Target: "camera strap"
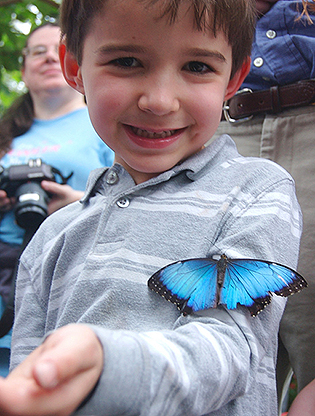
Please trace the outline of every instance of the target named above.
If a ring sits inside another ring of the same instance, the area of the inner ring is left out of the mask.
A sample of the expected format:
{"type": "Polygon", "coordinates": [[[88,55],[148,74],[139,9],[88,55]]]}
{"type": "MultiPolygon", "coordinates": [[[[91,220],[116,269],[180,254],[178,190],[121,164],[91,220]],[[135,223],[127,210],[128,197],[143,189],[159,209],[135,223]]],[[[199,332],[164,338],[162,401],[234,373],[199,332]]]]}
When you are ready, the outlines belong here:
{"type": "Polygon", "coordinates": [[[58,175],[58,177],[59,175],[62,181],[61,184],[67,184],[68,180],[72,177],[74,173],[73,171],[66,177],[62,175],[61,171],[56,168],[52,167],[51,168],[53,173],[58,175]]]}

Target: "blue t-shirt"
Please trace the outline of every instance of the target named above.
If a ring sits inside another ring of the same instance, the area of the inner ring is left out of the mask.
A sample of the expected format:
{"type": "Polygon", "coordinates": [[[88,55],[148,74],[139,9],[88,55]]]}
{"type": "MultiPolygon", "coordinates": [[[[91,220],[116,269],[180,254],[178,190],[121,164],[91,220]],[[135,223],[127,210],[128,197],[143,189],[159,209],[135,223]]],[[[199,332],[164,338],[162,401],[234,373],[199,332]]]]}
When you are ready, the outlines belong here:
{"type": "Polygon", "coordinates": [[[251,57],[252,59],[251,68],[250,72],[242,86],[256,90],[267,89],[275,85],[284,85],[311,78],[315,78],[315,15],[310,13],[313,24],[309,23],[305,15],[299,21],[298,19],[302,11],[302,1],[290,0],[278,0],[266,14],[260,18],[257,22],[251,57]]]}
{"type": "MultiPolygon", "coordinates": [[[[24,134],[15,138],[12,144],[12,149],[2,158],[0,162],[3,167],[8,167],[14,165],[27,163],[29,159],[41,158],[43,162],[59,169],[65,178],[73,172],[73,176],[69,179],[68,184],[75,190],[84,190],[88,176],[91,170],[97,168],[111,165],[113,161],[114,155],[113,151],[102,141],[95,131],[91,123],[88,113],[87,108],[83,108],[51,120],[41,120],[35,119],[33,124],[29,130],[24,134]]],[[[21,244],[24,236],[24,230],[16,225],[13,210],[4,215],[0,225],[0,240],[7,243],[14,244],[21,244]]],[[[56,176],[58,183],[60,177],[56,176]]]]}

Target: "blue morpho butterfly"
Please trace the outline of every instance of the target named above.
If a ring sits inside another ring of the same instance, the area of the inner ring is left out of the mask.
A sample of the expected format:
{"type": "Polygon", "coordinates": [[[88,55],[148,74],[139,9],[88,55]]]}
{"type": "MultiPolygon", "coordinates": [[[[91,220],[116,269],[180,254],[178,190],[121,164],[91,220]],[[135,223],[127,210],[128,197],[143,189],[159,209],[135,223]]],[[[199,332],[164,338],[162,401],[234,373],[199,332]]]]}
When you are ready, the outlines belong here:
{"type": "Polygon", "coordinates": [[[225,255],[221,255],[221,259],[200,258],[184,260],[169,264],[152,275],[148,281],[149,288],[176,305],[181,312],[185,315],[204,309],[215,308],[221,304],[226,305],[227,309],[235,309],[238,304],[246,306],[249,310],[252,316],[255,316],[271,302],[272,293],[285,297],[300,291],[308,285],[305,279],[297,272],[283,265],[269,261],[250,259],[230,259],[225,255]]]}

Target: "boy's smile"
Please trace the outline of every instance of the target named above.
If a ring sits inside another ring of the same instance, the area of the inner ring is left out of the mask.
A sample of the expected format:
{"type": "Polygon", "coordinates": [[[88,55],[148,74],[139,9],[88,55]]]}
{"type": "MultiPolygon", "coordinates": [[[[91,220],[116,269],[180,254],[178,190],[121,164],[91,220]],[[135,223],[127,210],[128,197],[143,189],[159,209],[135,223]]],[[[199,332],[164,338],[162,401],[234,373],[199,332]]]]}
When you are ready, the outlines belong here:
{"type": "Polygon", "coordinates": [[[180,7],[178,20],[174,23],[169,23],[167,17],[160,18],[159,2],[152,8],[145,8],[143,3],[136,0],[120,1],[108,0],[102,13],[95,18],[84,42],[82,63],[75,80],[78,90],[85,94],[92,122],[99,135],[116,153],[115,160],[124,166],[134,179],[136,183],[140,183],[169,169],[196,152],[212,137],[220,121],[223,101],[231,96],[238,88],[243,77],[237,74],[230,83],[232,59],[232,50],[223,33],[218,31],[215,38],[211,31],[199,31],[194,27],[193,12],[186,7],[185,3],[180,7]]]}

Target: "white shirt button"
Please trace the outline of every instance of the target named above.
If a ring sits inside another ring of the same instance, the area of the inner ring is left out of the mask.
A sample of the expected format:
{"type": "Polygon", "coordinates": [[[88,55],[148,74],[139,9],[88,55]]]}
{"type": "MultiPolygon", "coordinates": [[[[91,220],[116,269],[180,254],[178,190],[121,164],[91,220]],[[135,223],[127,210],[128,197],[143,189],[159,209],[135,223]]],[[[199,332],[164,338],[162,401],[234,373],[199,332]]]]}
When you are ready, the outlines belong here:
{"type": "Polygon", "coordinates": [[[130,202],[130,200],[128,198],[124,197],[122,198],[120,198],[116,203],[118,207],[123,208],[127,208],[129,206],[130,202]]]}
{"type": "Polygon", "coordinates": [[[258,57],[253,61],[253,65],[258,68],[262,66],[264,62],[263,58],[259,57],[258,57]]]}
{"type": "Polygon", "coordinates": [[[266,33],[267,38],[272,39],[274,39],[277,35],[277,33],[273,30],[268,30],[266,33]]]}

